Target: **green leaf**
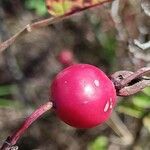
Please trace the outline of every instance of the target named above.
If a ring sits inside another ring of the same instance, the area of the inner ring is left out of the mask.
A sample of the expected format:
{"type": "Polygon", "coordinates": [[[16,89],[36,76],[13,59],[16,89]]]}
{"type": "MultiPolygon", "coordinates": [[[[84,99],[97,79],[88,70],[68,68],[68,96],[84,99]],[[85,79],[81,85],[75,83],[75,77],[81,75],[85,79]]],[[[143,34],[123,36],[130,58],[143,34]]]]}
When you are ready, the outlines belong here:
{"type": "Polygon", "coordinates": [[[83,0],[46,0],[46,5],[48,9],[48,11],[51,15],[56,16],[66,15],[81,11],[82,10],[92,7],[96,6],[108,1],[109,0],[87,0],[89,1],[85,0],[87,1],[83,0]]]}
{"type": "Polygon", "coordinates": [[[46,6],[45,5],[45,1],[43,0],[35,0],[37,1],[33,0],[26,0],[25,3],[25,7],[31,10],[35,10],[36,14],[41,16],[46,14],[47,12],[46,6]]]}
{"type": "Polygon", "coordinates": [[[9,108],[8,107],[10,108],[15,107],[13,108],[17,108],[21,107],[21,103],[20,103],[17,101],[12,100],[8,99],[4,99],[0,98],[0,107],[3,108],[7,108],[5,107],[9,108]]]}
{"type": "Polygon", "coordinates": [[[143,92],[145,94],[148,96],[150,96],[150,87],[148,87],[144,89],[143,92]]]}
{"type": "Polygon", "coordinates": [[[139,107],[144,109],[145,108],[150,108],[150,97],[144,94],[139,94],[141,95],[135,96],[132,98],[133,102],[133,104],[139,107]]]}
{"type": "Polygon", "coordinates": [[[97,137],[94,141],[89,144],[88,149],[89,150],[106,150],[107,148],[108,142],[108,138],[104,136],[99,136],[101,137],[97,137]]]}
{"type": "Polygon", "coordinates": [[[117,107],[117,111],[121,113],[123,113],[136,118],[141,118],[143,116],[144,112],[145,111],[141,109],[131,104],[132,105],[121,105],[117,107]]]}
{"type": "Polygon", "coordinates": [[[0,96],[2,96],[11,95],[13,90],[17,87],[14,85],[1,85],[0,88],[0,96]]]}

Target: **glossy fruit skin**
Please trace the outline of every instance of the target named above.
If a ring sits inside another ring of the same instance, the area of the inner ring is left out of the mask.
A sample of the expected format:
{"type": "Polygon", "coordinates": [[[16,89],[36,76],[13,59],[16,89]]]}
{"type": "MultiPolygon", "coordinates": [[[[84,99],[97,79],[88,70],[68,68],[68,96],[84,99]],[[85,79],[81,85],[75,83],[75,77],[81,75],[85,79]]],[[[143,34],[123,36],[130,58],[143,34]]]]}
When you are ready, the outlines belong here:
{"type": "Polygon", "coordinates": [[[54,80],[51,86],[51,92],[52,100],[54,104],[56,113],[59,117],[63,121],[71,126],[78,128],[91,128],[96,126],[104,122],[110,117],[112,110],[115,105],[116,99],[116,91],[112,82],[100,69],[94,66],[87,64],[75,64],[65,69],[58,74],[54,80]]]}
{"type": "Polygon", "coordinates": [[[65,66],[69,66],[72,65],[74,60],[73,59],[73,55],[72,51],[65,49],[61,51],[58,56],[58,59],[61,64],[65,66]]]}

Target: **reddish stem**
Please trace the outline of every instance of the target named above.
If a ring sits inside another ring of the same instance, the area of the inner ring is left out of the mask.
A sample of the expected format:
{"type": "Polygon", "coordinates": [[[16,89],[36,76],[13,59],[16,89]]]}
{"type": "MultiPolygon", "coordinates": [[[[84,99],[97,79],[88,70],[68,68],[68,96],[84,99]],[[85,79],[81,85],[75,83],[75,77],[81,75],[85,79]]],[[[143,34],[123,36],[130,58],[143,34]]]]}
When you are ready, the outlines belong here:
{"type": "Polygon", "coordinates": [[[122,87],[126,86],[129,82],[133,81],[132,80],[142,76],[147,73],[150,73],[150,67],[145,67],[143,68],[142,68],[138,70],[132,74],[128,77],[122,80],[120,84],[121,84],[122,87]]]}
{"type": "Polygon", "coordinates": [[[115,86],[117,93],[118,96],[127,96],[132,95],[140,91],[146,87],[150,86],[150,78],[148,77],[146,77],[142,76],[149,73],[150,75],[150,67],[145,67],[140,69],[135,72],[127,71],[126,70],[122,71],[118,71],[111,75],[111,79],[113,82],[115,86]]]}
{"type": "Polygon", "coordinates": [[[0,149],[1,150],[7,150],[12,148],[10,147],[12,147],[16,144],[19,139],[30,126],[34,121],[35,121],[42,115],[47,111],[51,109],[53,105],[52,102],[47,102],[47,103],[41,106],[32,113],[22,124],[19,129],[6,139],[6,141],[5,141],[0,149]]]}

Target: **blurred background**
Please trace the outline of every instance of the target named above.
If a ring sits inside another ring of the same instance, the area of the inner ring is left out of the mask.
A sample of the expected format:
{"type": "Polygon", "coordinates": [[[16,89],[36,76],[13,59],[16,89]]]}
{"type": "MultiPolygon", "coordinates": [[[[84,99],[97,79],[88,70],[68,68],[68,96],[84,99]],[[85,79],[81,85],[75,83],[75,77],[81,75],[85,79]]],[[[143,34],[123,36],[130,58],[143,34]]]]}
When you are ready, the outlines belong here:
{"type": "MultiPolygon", "coordinates": [[[[148,43],[150,39],[150,18],[147,12],[150,9],[149,0],[116,0],[112,3],[103,5],[82,12],[72,16],[68,19],[46,27],[40,28],[22,36],[12,45],[0,55],[0,145],[4,142],[5,138],[16,129],[25,118],[37,107],[45,102],[49,99],[49,87],[54,76],[64,68],[58,57],[63,50],[67,50],[73,55],[75,62],[88,63],[99,67],[109,75],[119,70],[129,70],[133,71],[145,66],[150,66],[150,48],[146,47],[144,43],[148,43]]],[[[30,127],[21,139],[18,144],[20,150],[40,149],[41,150],[130,150],[150,150],[150,88],[146,88],[140,93],[124,98],[118,97],[117,105],[110,119],[107,123],[91,129],[84,130],[72,128],[59,120],[54,112],[48,113],[30,127]]],[[[0,0],[0,42],[4,41],[21,29],[33,20],[37,20],[50,17],[46,9],[44,0],[0,0]]]]}

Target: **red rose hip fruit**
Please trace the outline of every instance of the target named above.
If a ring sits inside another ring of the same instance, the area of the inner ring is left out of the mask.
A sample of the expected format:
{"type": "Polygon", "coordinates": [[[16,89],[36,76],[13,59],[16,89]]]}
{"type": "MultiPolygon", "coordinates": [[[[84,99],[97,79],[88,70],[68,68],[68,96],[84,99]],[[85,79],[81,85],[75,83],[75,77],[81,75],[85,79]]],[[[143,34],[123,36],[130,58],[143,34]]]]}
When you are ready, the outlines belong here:
{"type": "Polygon", "coordinates": [[[72,51],[65,49],[67,50],[63,50],[59,53],[58,58],[59,62],[63,65],[68,66],[72,65],[74,61],[73,58],[73,52],[70,52],[72,51]]]}
{"type": "Polygon", "coordinates": [[[116,98],[116,92],[113,84],[111,80],[98,68],[94,66],[86,64],[77,64],[69,67],[60,72],[56,77],[53,82],[51,88],[51,92],[52,100],[54,104],[55,108],[55,110],[60,119],[64,121],[66,123],[74,127],[79,128],[89,128],[94,127],[106,121],[109,117],[115,104],[116,98]]]}

